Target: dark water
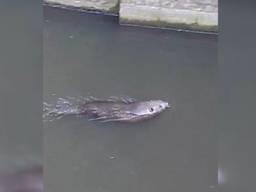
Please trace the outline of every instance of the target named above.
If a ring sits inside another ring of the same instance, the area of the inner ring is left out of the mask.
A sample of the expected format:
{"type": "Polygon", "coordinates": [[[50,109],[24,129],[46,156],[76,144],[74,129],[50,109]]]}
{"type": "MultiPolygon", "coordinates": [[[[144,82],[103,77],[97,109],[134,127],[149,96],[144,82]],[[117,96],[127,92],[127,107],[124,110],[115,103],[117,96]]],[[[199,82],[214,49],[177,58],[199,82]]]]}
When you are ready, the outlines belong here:
{"type": "Polygon", "coordinates": [[[40,166],[36,166],[32,165],[34,166],[24,168],[10,172],[1,173],[0,176],[0,191],[3,192],[43,192],[43,169],[41,165],[40,166]]]}
{"type": "Polygon", "coordinates": [[[256,64],[255,66],[256,57],[255,53],[256,47],[256,25],[253,25],[256,15],[255,9],[256,5],[256,1],[247,1],[245,5],[243,1],[229,1],[219,1],[222,15],[221,27],[222,31],[218,44],[219,46],[219,75],[221,102],[219,110],[218,127],[220,128],[219,135],[219,166],[222,171],[224,181],[220,186],[221,192],[242,192],[240,191],[252,192],[256,191],[255,179],[256,167],[255,169],[256,155],[255,151],[256,141],[255,139],[256,131],[255,111],[256,107],[256,64]]]}
{"type": "Polygon", "coordinates": [[[41,115],[42,89],[42,51],[40,47],[42,31],[40,20],[40,8],[36,7],[35,1],[0,1],[0,21],[1,25],[0,46],[0,192],[42,192],[42,124],[41,115]],[[35,170],[35,167],[40,169],[35,170]]]}
{"type": "Polygon", "coordinates": [[[44,49],[44,101],[53,101],[56,97],[75,96],[73,97],[92,95],[100,98],[115,95],[127,95],[141,100],[154,99],[161,99],[170,103],[174,108],[163,113],[157,118],[136,124],[102,124],[88,121],[84,118],[66,117],[57,121],[44,124],[44,140],[45,190],[51,192],[61,191],[66,192],[74,191],[107,192],[156,192],[184,191],[197,192],[216,191],[217,175],[217,130],[215,125],[216,103],[217,37],[213,36],[159,30],[122,27],[117,24],[117,18],[83,13],[78,13],[49,8],[45,8],[44,49]]]}
{"type": "Polygon", "coordinates": [[[41,164],[42,160],[42,134],[41,111],[40,105],[42,98],[41,73],[42,75],[42,53],[39,47],[41,39],[41,25],[36,14],[40,13],[40,9],[38,10],[33,2],[29,3],[25,6],[21,1],[17,2],[9,1],[0,1],[0,15],[1,31],[0,40],[1,44],[0,49],[0,175],[6,171],[11,171],[33,165],[41,164]]]}

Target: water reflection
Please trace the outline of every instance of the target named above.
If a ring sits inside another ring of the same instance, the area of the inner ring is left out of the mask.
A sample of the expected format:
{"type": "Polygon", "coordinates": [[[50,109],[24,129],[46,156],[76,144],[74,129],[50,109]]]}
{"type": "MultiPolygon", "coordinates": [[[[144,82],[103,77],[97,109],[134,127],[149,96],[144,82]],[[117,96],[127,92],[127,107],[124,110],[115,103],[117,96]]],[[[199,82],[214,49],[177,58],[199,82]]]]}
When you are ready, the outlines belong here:
{"type": "Polygon", "coordinates": [[[0,192],[43,192],[43,170],[42,166],[34,166],[32,167],[24,168],[21,170],[14,172],[10,173],[5,173],[1,174],[0,179],[0,192]]]}
{"type": "Polygon", "coordinates": [[[218,184],[221,185],[225,183],[226,181],[225,175],[222,169],[219,168],[218,171],[218,184]]]}

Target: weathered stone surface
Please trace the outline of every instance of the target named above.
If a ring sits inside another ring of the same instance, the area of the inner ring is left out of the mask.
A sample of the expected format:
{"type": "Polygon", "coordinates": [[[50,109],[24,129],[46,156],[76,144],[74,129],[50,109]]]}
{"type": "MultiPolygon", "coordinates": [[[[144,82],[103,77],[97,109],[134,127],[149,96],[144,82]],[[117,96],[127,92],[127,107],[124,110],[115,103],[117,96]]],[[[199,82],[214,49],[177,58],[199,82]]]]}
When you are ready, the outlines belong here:
{"type": "Polygon", "coordinates": [[[218,0],[44,0],[45,3],[55,6],[100,11],[113,14],[119,14],[120,24],[128,24],[149,26],[160,27],[168,27],[172,28],[193,30],[206,31],[216,32],[218,29],[218,0]]]}
{"type": "Polygon", "coordinates": [[[129,24],[146,25],[160,27],[168,27],[194,30],[207,31],[211,31],[216,32],[218,27],[218,0],[121,0],[119,13],[120,17],[120,23],[125,24],[129,24]]]}
{"type": "Polygon", "coordinates": [[[117,0],[44,0],[45,3],[56,6],[67,7],[80,9],[91,10],[101,11],[105,12],[114,13],[118,13],[118,11],[119,1],[117,0]]]}

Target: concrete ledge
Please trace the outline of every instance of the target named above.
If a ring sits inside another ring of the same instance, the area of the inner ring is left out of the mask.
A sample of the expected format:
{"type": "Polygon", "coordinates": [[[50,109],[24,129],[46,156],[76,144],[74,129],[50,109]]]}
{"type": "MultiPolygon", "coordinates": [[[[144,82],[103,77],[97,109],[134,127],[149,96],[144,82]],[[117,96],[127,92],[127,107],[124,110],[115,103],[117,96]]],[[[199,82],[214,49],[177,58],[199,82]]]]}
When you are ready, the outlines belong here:
{"type": "Polygon", "coordinates": [[[174,28],[187,30],[191,30],[211,32],[218,32],[218,0],[121,0],[119,13],[120,23],[123,24],[158,27],[170,28],[174,28]]]}
{"type": "Polygon", "coordinates": [[[119,14],[119,20],[120,24],[145,26],[165,28],[175,28],[179,30],[190,30],[202,32],[218,32],[218,0],[44,0],[45,3],[51,6],[66,8],[70,9],[91,11],[102,12],[106,14],[117,15],[119,14]]]}
{"type": "Polygon", "coordinates": [[[74,9],[81,10],[85,10],[101,12],[112,14],[118,14],[119,8],[119,0],[44,0],[44,3],[51,6],[58,7],[74,9]]]}

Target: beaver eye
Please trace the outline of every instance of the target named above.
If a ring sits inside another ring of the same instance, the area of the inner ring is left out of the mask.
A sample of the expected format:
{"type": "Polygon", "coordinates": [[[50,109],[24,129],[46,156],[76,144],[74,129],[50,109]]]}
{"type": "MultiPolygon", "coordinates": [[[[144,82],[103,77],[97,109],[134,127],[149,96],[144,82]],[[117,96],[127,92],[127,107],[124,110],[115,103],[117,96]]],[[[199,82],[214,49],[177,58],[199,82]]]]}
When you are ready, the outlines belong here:
{"type": "Polygon", "coordinates": [[[152,108],[150,108],[150,112],[153,112],[155,110],[152,108]]]}

